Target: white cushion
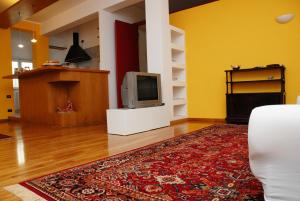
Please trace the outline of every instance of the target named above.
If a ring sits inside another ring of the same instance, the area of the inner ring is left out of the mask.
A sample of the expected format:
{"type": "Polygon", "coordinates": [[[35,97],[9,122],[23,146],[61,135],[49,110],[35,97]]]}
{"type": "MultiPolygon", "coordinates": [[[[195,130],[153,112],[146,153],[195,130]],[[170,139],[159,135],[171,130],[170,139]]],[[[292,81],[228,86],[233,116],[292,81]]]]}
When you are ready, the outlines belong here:
{"type": "Polygon", "coordinates": [[[265,200],[268,201],[293,201],[300,200],[300,105],[279,105],[275,106],[270,106],[258,107],[252,111],[249,123],[249,150],[250,166],[253,173],[263,184],[265,200]]]}

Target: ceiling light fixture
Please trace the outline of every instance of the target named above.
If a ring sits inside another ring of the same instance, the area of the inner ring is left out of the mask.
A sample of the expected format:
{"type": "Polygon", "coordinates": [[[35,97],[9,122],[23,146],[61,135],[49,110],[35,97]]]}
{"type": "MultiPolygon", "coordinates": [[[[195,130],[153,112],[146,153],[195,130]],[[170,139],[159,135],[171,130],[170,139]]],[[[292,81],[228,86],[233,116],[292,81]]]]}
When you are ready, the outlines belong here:
{"type": "Polygon", "coordinates": [[[37,39],[33,38],[31,40],[32,43],[36,43],[37,41],[37,39]]]}
{"type": "Polygon", "coordinates": [[[281,15],[277,17],[276,16],[276,21],[281,24],[285,24],[291,21],[296,16],[292,13],[289,13],[281,15]]]}
{"type": "MultiPolygon", "coordinates": [[[[22,44],[21,33],[18,29],[18,39],[19,41],[18,48],[22,48],[20,49],[24,48],[24,45],[22,44]]],[[[19,11],[18,15],[19,13],[19,17],[21,17],[21,13],[19,11]]]]}
{"type": "Polygon", "coordinates": [[[18,43],[18,47],[22,49],[23,47],[24,49],[24,45],[20,43],[19,45],[18,43]]]}
{"type": "Polygon", "coordinates": [[[19,42],[17,46],[19,47],[17,48],[24,48],[24,46],[22,42],[21,31],[18,30],[18,38],[19,42]]]}
{"type": "Polygon", "coordinates": [[[35,29],[35,25],[36,24],[32,23],[33,27],[32,34],[33,32],[33,38],[31,40],[32,43],[37,43],[37,40],[35,36],[36,35],[35,32],[36,34],[35,29]]]}

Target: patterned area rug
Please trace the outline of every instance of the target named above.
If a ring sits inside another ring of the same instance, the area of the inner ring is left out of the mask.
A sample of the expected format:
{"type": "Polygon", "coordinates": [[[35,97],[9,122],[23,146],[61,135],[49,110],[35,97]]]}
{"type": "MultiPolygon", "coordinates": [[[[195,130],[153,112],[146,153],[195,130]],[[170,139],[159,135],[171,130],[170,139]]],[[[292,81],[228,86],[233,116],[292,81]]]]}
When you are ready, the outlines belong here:
{"type": "Polygon", "coordinates": [[[0,134],[0,140],[5,139],[11,138],[11,136],[0,134]]]}
{"type": "Polygon", "coordinates": [[[202,201],[211,200],[215,201],[222,200],[242,200],[246,201],[263,200],[263,193],[261,185],[250,172],[248,160],[247,130],[247,126],[225,125],[215,125],[186,135],[174,138],[145,147],[87,164],[48,175],[21,183],[21,185],[29,189],[47,200],[121,200],[185,200],[202,201]]]}

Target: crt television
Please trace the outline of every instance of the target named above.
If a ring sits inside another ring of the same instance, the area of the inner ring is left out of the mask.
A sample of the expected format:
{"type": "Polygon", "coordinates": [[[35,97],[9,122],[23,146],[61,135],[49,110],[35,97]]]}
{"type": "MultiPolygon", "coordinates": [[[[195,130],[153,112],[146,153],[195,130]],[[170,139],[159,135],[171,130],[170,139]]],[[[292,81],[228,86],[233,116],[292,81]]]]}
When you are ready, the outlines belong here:
{"type": "Polygon", "coordinates": [[[124,108],[138,108],[147,107],[158,106],[162,105],[161,88],[161,79],[160,74],[149,73],[141,72],[127,72],[123,79],[122,86],[122,103],[124,108]]]}

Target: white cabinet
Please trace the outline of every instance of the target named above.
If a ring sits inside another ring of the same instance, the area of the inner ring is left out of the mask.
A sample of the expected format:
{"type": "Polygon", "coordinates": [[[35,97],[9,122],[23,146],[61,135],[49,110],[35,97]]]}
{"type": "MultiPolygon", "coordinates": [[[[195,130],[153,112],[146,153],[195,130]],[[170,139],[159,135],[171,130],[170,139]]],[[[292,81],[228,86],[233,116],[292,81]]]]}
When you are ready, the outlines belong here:
{"type": "Polygon", "coordinates": [[[173,120],[177,120],[187,118],[187,93],[186,86],[187,88],[186,81],[186,66],[185,43],[185,32],[178,28],[170,25],[171,39],[170,44],[171,52],[171,56],[172,62],[171,60],[172,78],[172,99],[173,97],[172,106],[172,112],[173,120]]]}
{"type": "Polygon", "coordinates": [[[164,127],[170,126],[170,120],[168,110],[166,106],[159,106],[155,107],[152,107],[132,109],[111,109],[107,110],[107,120],[108,132],[109,134],[124,135],[129,135],[133,134],[147,131],[159,128],[164,127]]]}

